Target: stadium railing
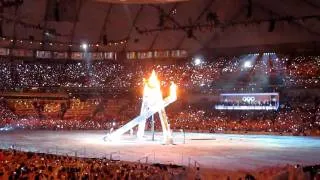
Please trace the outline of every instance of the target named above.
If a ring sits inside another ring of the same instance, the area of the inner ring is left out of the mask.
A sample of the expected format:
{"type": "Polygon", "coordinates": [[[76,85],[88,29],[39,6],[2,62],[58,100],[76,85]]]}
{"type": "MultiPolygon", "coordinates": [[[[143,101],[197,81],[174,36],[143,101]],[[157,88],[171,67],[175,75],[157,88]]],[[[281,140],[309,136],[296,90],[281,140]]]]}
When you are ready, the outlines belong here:
{"type": "MultiPolygon", "coordinates": [[[[134,152],[126,151],[113,151],[109,152],[93,151],[88,151],[86,147],[70,149],[61,148],[57,146],[44,148],[36,145],[32,146],[19,144],[5,143],[0,143],[0,149],[14,150],[26,152],[30,152],[56,155],[83,158],[99,158],[106,159],[114,161],[119,161],[121,160],[126,161],[130,161],[125,157],[133,157],[138,155],[134,152]]],[[[136,162],[150,164],[160,163],[161,164],[170,164],[187,166],[190,168],[195,168],[200,167],[200,163],[196,160],[190,157],[185,157],[182,153],[180,158],[175,156],[175,159],[170,159],[170,161],[160,161],[161,158],[157,158],[156,152],[154,150],[153,152],[142,156],[136,160],[136,162]]]]}

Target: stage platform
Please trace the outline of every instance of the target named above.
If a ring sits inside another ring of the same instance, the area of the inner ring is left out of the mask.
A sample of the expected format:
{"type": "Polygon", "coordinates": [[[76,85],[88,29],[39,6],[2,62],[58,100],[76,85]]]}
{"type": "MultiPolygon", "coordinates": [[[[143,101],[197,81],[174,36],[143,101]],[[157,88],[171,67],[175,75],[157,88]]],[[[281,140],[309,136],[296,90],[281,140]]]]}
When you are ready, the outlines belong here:
{"type": "Polygon", "coordinates": [[[201,167],[228,170],[253,170],[273,166],[280,166],[288,164],[299,164],[308,165],[320,163],[320,137],[315,137],[276,136],[274,135],[248,135],[193,133],[185,133],[185,145],[184,142],[184,135],[181,131],[173,133],[174,145],[161,145],[162,133],[156,133],[155,141],[151,141],[151,133],[146,131],[146,138],[142,141],[138,141],[133,137],[129,135],[124,135],[122,140],[118,142],[106,142],[102,139],[106,136],[106,131],[13,131],[9,132],[0,132],[0,144],[1,148],[6,148],[13,147],[19,150],[49,153],[83,157],[104,157],[119,160],[138,162],[138,161],[152,163],[171,163],[175,164],[192,165],[196,162],[201,167]]]}

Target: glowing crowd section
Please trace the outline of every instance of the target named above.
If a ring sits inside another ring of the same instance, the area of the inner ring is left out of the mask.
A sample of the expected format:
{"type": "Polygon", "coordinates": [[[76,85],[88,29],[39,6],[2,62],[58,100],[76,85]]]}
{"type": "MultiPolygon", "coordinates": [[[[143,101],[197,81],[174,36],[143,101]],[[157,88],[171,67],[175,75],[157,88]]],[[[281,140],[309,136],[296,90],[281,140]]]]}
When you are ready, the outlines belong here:
{"type": "Polygon", "coordinates": [[[309,87],[318,86],[319,80],[320,56],[294,56],[278,55],[274,54],[261,56],[253,54],[236,57],[221,57],[204,60],[200,62],[194,61],[181,61],[180,63],[163,65],[145,65],[138,63],[133,65],[124,63],[119,61],[68,61],[63,63],[46,61],[32,61],[26,62],[18,61],[12,61],[2,58],[0,62],[0,76],[1,80],[0,85],[2,89],[41,87],[90,88],[100,88],[112,91],[119,90],[127,90],[135,88],[141,88],[141,79],[147,76],[152,69],[159,73],[160,79],[165,79],[161,83],[166,86],[172,81],[176,82],[179,87],[187,88],[190,90],[199,90],[207,93],[214,92],[218,89],[227,89],[231,90],[239,87],[243,89],[262,88],[267,88],[277,86],[309,87]]]}
{"type": "MultiPolygon", "coordinates": [[[[313,92],[313,88],[319,87],[320,62],[320,56],[293,56],[270,53],[250,54],[237,57],[223,57],[185,61],[173,64],[151,65],[141,63],[135,64],[113,61],[101,61],[83,62],[73,61],[61,63],[57,62],[25,61],[8,61],[4,58],[0,63],[0,85],[2,93],[18,92],[31,93],[37,93],[46,92],[46,96],[53,92],[56,97],[61,94],[61,98],[51,99],[31,98],[27,99],[3,98],[0,107],[1,119],[0,124],[9,128],[42,129],[107,129],[119,127],[139,114],[141,101],[143,78],[149,76],[152,69],[156,71],[163,89],[169,88],[171,82],[175,82],[178,87],[178,102],[167,113],[173,130],[183,129],[192,131],[221,132],[246,132],[283,133],[311,135],[319,133],[320,120],[319,99],[313,92]],[[231,113],[227,111],[214,110],[215,102],[204,98],[200,103],[192,104],[188,99],[192,93],[199,93],[206,96],[217,96],[225,93],[280,92],[280,105],[277,111],[254,110],[256,112],[242,111],[235,111],[231,113]],[[81,91],[87,91],[94,92],[108,92],[107,95],[79,95],[81,91]],[[291,92],[294,88],[298,91],[291,92]],[[303,88],[303,92],[298,90],[303,88]]],[[[156,124],[157,129],[161,126],[156,124]]]]}

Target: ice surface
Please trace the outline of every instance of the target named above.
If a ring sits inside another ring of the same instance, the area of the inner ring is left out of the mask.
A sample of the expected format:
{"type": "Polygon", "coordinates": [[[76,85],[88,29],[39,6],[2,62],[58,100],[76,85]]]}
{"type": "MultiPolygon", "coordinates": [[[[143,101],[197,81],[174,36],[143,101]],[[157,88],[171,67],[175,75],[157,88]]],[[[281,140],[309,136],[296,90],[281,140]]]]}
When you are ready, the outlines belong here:
{"type": "Polygon", "coordinates": [[[123,160],[136,162],[140,160],[145,162],[147,158],[149,163],[157,162],[162,163],[171,163],[188,165],[189,163],[194,164],[195,160],[202,167],[229,170],[252,170],[264,167],[291,164],[300,164],[307,165],[320,163],[320,138],[314,137],[281,136],[267,135],[249,135],[194,133],[185,133],[187,143],[183,144],[183,132],[177,132],[173,133],[175,145],[161,145],[162,133],[156,133],[156,141],[151,141],[151,132],[146,132],[145,140],[137,142],[136,138],[129,135],[124,135],[121,141],[115,142],[105,142],[102,138],[106,136],[107,131],[13,131],[0,133],[0,146],[4,148],[9,148],[13,143],[15,148],[27,151],[33,151],[57,154],[64,154],[91,157],[104,157],[123,160]]]}

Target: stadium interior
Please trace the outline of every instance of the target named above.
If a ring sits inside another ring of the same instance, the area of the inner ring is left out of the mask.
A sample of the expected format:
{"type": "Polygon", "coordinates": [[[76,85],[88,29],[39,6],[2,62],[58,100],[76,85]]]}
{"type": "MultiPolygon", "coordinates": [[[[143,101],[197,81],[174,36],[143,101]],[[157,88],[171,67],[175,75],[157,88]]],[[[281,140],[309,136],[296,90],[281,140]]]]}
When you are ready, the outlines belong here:
{"type": "MultiPolygon", "coordinates": [[[[139,114],[143,100],[143,79],[149,77],[152,71],[156,72],[161,84],[161,89],[165,97],[173,81],[177,86],[177,101],[165,109],[172,132],[251,135],[290,136],[301,136],[318,140],[315,149],[319,156],[314,158],[319,164],[306,165],[302,162],[244,172],[218,170],[214,172],[195,163],[194,167],[173,164],[159,163],[155,164],[120,161],[103,158],[78,157],[33,151],[27,152],[0,144],[0,179],[181,179],[320,179],[320,2],[315,0],[117,0],[0,0],[0,137],[15,132],[33,132],[52,131],[58,134],[62,131],[99,131],[110,132],[123,126],[139,114]]],[[[162,131],[159,117],[155,116],[154,127],[156,131],[162,131]]],[[[146,127],[147,131],[152,131],[151,122],[146,127]]]]}

